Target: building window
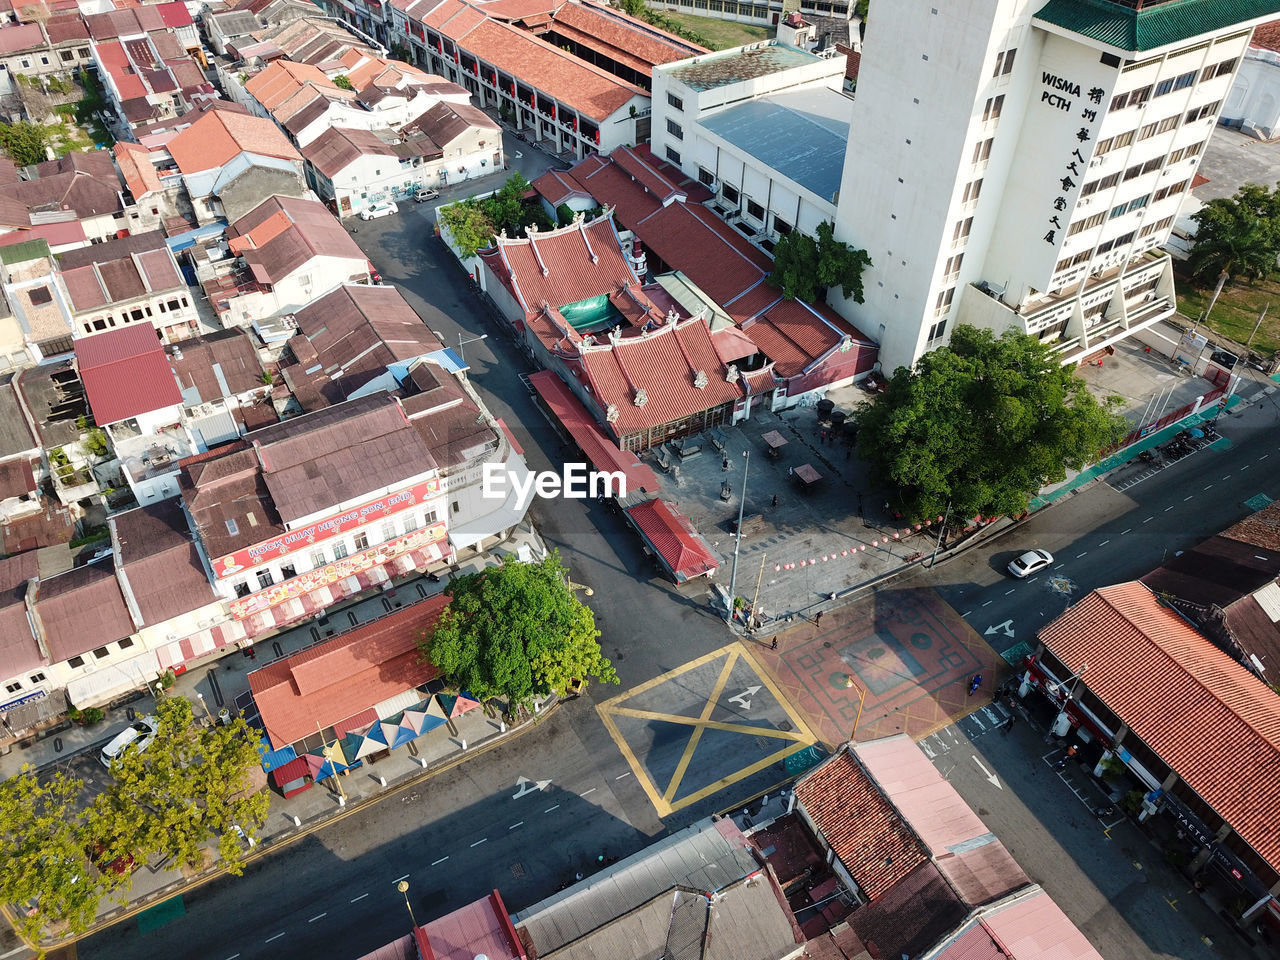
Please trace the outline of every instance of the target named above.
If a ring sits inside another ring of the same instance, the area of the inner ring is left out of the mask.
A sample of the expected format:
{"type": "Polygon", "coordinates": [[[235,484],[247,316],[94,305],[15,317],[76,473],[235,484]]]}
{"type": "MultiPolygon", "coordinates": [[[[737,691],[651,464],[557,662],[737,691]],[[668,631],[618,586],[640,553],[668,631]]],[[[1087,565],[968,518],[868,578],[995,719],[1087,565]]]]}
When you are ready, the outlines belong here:
{"type": "Polygon", "coordinates": [[[666,158],[675,164],[679,165],[681,162],[681,157],[679,153],[671,147],[669,145],[665,150],[666,158]]]}
{"type": "Polygon", "coordinates": [[[260,587],[264,589],[273,585],[273,579],[271,571],[265,569],[257,572],[256,577],[260,587]]]}
{"type": "Polygon", "coordinates": [[[683,111],[683,99],[669,92],[667,94],[667,101],[669,105],[676,110],[683,111]]]}
{"type": "Polygon", "coordinates": [[[735,205],[740,204],[740,195],[738,190],[734,187],[726,183],[722,187],[722,194],[726,200],[735,205]]]}
{"type": "Polygon", "coordinates": [[[345,542],[338,542],[334,547],[334,557],[336,561],[347,557],[349,552],[345,542]]]}
{"type": "Polygon", "coordinates": [[[134,645],[134,641],[130,638],[124,638],[118,641],[118,647],[122,650],[130,648],[134,645]]]}
{"type": "Polygon", "coordinates": [[[982,118],[984,122],[997,119],[1000,117],[1004,100],[1004,95],[999,95],[995,97],[987,99],[984,108],[982,118]]]}
{"type": "Polygon", "coordinates": [[[773,218],[773,226],[775,231],[781,236],[785,236],[791,233],[793,228],[789,223],[775,214],[773,218]]]}
{"type": "Polygon", "coordinates": [[[312,569],[318,569],[324,566],[328,563],[327,556],[323,550],[312,552],[310,559],[312,569]]]}
{"type": "Polygon", "coordinates": [[[381,538],[384,543],[393,539],[396,535],[395,524],[393,520],[386,520],[381,527],[381,538]]]}
{"type": "Polygon", "coordinates": [[[1173,91],[1174,78],[1168,78],[1156,84],[1154,93],[1156,97],[1161,97],[1173,91]]]}
{"type": "Polygon", "coordinates": [[[1176,91],[1184,89],[1193,85],[1195,81],[1196,71],[1193,70],[1180,75],[1173,81],[1173,90],[1176,91]]]}
{"type": "Polygon", "coordinates": [[[82,667],[85,665],[85,659],[81,656],[74,656],[68,660],[68,666],[74,669],[82,667]]]}
{"type": "Polygon", "coordinates": [[[103,646],[95,649],[92,652],[95,659],[102,660],[108,658],[110,653],[107,647],[103,646]]]}
{"type": "Polygon", "coordinates": [[[946,330],[947,322],[945,318],[932,324],[929,330],[928,337],[928,342],[932,343],[942,338],[946,330]]]}
{"type": "Polygon", "coordinates": [[[993,143],[993,138],[989,138],[975,144],[972,158],[972,162],[976,164],[987,161],[989,158],[993,143]]]}
{"type": "Polygon", "coordinates": [[[297,576],[295,564],[284,564],[281,568],[281,575],[283,581],[297,576]]]}
{"type": "Polygon", "coordinates": [[[30,675],[29,680],[32,684],[38,684],[46,680],[46,675],[42,672],[30,675]]]}
{"type": "Polygon", "coordinates": [[[357,550],[362,550],[368,548],[369,544],[368,534],[362,530],[354,536],[354,548],[357,550]]]}
{"type": "Polygon", "coordinates": [[[179,301],[176,298],[171,300],[167,301],[167,309],[170,311],[177,311],[180,307],[179,301]]]}
{"type": "Polygon", "coordinates": [[[983,179],[978,179],[967,184],[964,190],[963,197],[963,202],[968,203],[972,201],[976,201],[979,197],[983,183],[983,179]]]}
{"type": "Polygon", "coordinates": [[[1108,219],[1114,219],[1124,214],[1127,209],[1127,203],[1122,203],[1112,208],[1108,216],[1108,219]]]}
{"type": "Polygon", "coordinates": [[[1071,224],[1067,233],[1068,237],[1073,236],[1085,230],[1094,228],[1104,223],[1107,218],[1107,213],[1099,213],[1071,224]]]}
{"type": "Polygon", "coordinates": [[[425,514],[425,524],[430,525],[437,522],[437,514],[435,510],[428,510],[425,514]]]}
{"type": "Polygon", "coordinates": [[[955,278],[958,274],[964,258],[964,253],[959,253],[950,257],[946,262],[944,269],[944,277],[949,280],[955,278]]]}
{"type": "Polygon", "coordinates": [[[1151,97],[1153,90],[1152,85],[1147,85],[1131,92],[1128,97],[1127,106],[1143,106],[1151,97]]]}
{"type": "Polygon", "coordinates": [[[22,684],[16,681],[6,685],[6,691],[9,693],[15,693],[22,689],[22,684]]]}
{"type": "Polygon", "coordinates": [[[682,126],[671,119],[668,119],[666,123],[668,133],[679,140],[684,140],[682,126]]]}
{"type": "Polygon", "coordinates": [[[957,222],[953,232],[953,244],[964,242],[969,236],[974,218],[970,217],[957,222]]]}
{"type": "Polygon", "coordinates": [[[65,50],[60,52],[60,57],[63,62],[72,62],[74,58],[73,52],[69,50],[65,50]]]}
{"type": "Polygon", "coordinates": [[[939,293],[935,303],[935,316],[941,316],[949,310],[953,301],[956,287],[952,286],[944,290],[939,293]]]}
{"type": "Polygon", "coordinates": [[[762,223],[765,221],[765,209],[757,202],[748,198],[747,205],[747,212],[749,216],[762,223]]]}
{"type": "Polygon", "coordinates": [[[407,534],[419,528],[419,524],[415,515],[411,512],[404,517],[402,525],[404,534],[407,534]]]}
{"type": "Polygon", "coordinates": [[[1016,48],[1012,48],[998,54],[992,76],[994,77],[1007,76],[1012,70],[1016,54],[1016,48]]]}
{"type": "Polygon", "coordinates": [[[238,598],[246,597],[252,592],[247,582],[239,582],[233,585],[234,595],[238,598]]]}
{"type": "Polygon", "coordinates": [[[1222,101],[1220,100],[1189,111],[1186,115],[1186,122],[1190,123],[1208,117],[1215,116],[1218,112],[1222,101]]]}

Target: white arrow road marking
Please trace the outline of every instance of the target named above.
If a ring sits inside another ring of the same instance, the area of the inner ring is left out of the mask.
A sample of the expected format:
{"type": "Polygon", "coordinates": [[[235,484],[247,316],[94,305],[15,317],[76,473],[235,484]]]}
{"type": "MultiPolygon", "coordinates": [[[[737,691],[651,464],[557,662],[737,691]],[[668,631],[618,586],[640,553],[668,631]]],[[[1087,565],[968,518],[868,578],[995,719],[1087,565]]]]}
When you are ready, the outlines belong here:
{"type": "Polygon", "coordinates": [[[512,799],[517,799],[530,793],[543,791],[553,781],[550,779],[534,782],[522,776],[517,779],[516,786],[520,789],[517,793],[512,795],[512,799]]]}
{"type": "Polygon", "coordinates": [[[984,631],[984,635],[989,636],[1000,631],[1009,637],[1014,637],[1015,633],[1012,624],[1011,619],[999,624],[990,626],[984,631]]]}
{"type": "Polygon", "coordinates": [[[754,685],[748,687],[744,692],[728,699],[730,703],[737,703],[745,710],[751,709],[751,701],[749,698],[754,696],[761,689],[761,685],[754,685]]]}
{"type": "Polygon", "coordinates": [[[973,759],[983,772],[990,783],[1002,791],[1003,787],[999,782],[998,777],[994,774],[974,755],[971,755],[973,759]]]}

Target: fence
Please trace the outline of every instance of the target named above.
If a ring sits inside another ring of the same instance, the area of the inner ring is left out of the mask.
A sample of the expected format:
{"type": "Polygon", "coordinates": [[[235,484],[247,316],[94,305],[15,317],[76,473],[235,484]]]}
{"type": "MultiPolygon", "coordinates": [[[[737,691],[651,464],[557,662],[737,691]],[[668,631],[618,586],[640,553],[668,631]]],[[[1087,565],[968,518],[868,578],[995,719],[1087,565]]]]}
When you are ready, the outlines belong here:
{"type": "Polygon", "coordinates": [[[1118,442],[1102,450],[1097,458],[1099,462],[1115,452],[1135,443],[1169,425],[1216,402],[1225,395],[1230,384],[1231,375],[1225,371],[1211,367],[1205,374],[1205,378],[1215,385],[1210,391],[1193,401],[1161,417],[1155,421],[1137,427],[1118,442]]]}

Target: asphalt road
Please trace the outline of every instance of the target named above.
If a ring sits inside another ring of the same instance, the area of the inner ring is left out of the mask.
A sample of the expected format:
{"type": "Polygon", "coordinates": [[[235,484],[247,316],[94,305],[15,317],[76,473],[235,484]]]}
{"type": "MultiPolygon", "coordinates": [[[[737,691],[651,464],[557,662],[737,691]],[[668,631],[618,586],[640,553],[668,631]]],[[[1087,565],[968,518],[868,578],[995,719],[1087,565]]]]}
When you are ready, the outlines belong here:
{"type": "MultiPolygon", "coordinates": [[[[1245,503],[1260,494],[1280,500],[1280,410],[1272,396],[1219,419],[1219,431],[1226,441],[1204,448],[1119,492],[1107,483],[1098,483],[1040,512],[996,543],[957,557],[930,570],[920,570],[910,582],[931,585],[1001,654],[1024,642],[1034,647],[1036,631],[1096,587],[1138,578],[1161,565],[1163,560],[1225,529],[1259,508],[1245,503]],[[1014,580],[1005,570],[1009,561],[1034,546],[1046,549],[1056,558],[1053,567],[1023,581],[1014,580]]],[[[1138,470],[1130,466],[1111,476],[1117,481],[1138,470]]]]}

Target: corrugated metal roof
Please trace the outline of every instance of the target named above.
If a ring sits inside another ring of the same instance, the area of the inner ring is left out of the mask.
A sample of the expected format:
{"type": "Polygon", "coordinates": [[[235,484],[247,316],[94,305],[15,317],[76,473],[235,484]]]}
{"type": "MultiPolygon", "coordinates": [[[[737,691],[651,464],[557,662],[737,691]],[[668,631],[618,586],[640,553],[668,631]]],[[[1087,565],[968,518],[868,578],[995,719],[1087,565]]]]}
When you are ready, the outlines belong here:
{"type": "Polygon", "coordinates": [[[677,886],[710,893],[724,889],[760,869],[740,832],[730,819],[716,821],[704,820],[646,848],[604,873],[593,876],[589,885],[569,889],[517,913],[512,919],[524,932],[540,958],[633,911],[677,886]]]}
{"type": "Polygon", "coordinates": [[[1272,17],[1280,10],[1278,0],[1170,0],[1166,2],[1149,2],[1140,10],[1106,0],[1050,0],[1034,18],[1061,27],[1094,40],[1137,54],[1237,25],[1272,17]]]}
{"type": "Polygon", "coordinates": [[[1173,609],[1163,605],[1151,591],[1137,581],[1096,590],[1040,632],[1040,639],[1069,670],[1082,672],[1081,681],[1248,842],[1272,867],[1280,870],[1280,790],[1280,698],[1249,672],[1189,626],[1173,609]]]}

